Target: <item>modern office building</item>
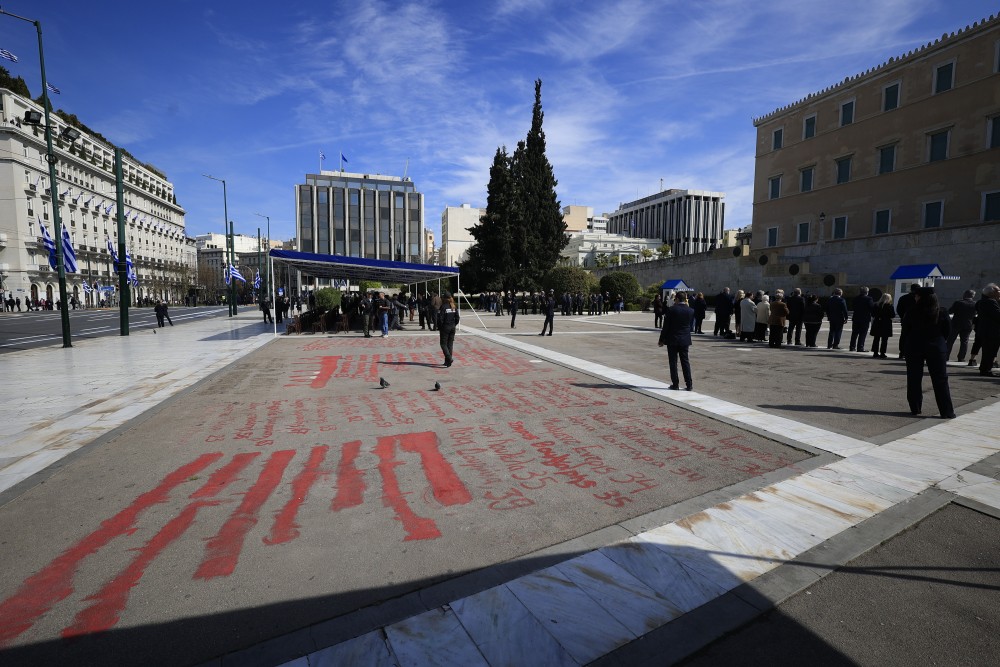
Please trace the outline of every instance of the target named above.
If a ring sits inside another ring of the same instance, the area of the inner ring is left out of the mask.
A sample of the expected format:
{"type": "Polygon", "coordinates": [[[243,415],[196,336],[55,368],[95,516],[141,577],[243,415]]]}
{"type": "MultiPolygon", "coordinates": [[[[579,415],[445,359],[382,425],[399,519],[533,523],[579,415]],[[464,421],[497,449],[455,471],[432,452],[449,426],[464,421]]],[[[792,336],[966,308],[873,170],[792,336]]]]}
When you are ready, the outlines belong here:
{"type": "Polygon", "coordinates": [[[422,263],[424,259],[424,198],[409,178],[331,171],[323,171],[318,174],[307,174],[305,184],[295,185],[296,229],[300,251],[314,253],[422,263]]]}
{"type": "MultiPolygon", "coordinates": [[[[972,227],[972,239],[1000,220],[1000,18],[992,17],[909,52],[755,120],[757,136],[754,190],[752,251],[779,249],[782,253],[803,256],[842,254],[837,268],[851,269],[850,256],[857,256],[862,242],[911,261],[952,262],[946,271],[968,273],[968,251],[949,252],[969,240],[949,232],[972,227]],[[906,249],[938,248],[921,258],[906,249]]],[[[867,280],[863,265],[853,272],[858,280],[867,280]]]]}
{"type": "Polygon", "coordinates": [[[441,221],[441,261],[444,266],[455,267],[457,263],[466,259],[468,250],[476,242],[469,231],[479,223],[480,219],[485,213],[485,209],[475,208],[468,204],[463,204],[458,207],[446,207],[442,214],[441,221]]]}
{"type": "MultiPolygon", "coordinates": [[[[0,89],[0,270],[3,291],[21,299],[58,300],[58,273],[50,268],[41,230],[43,224],[50,235],[54,236],[53,194],[58,201],[60,218],[71,239],[80,271],[66,274],[67,294],[85,304],[96,304],[99,296],[112,297],[118,283],[107,247],[107,238],[117,247],[117,210],[113,147],[83,132],[71,142],[63,134],[67,123],[52,113],[57,188],[50,181],[42,107],[6,89],[0,89]],[[27,111],[42,115],[41,125],[25,122],[27,111]]],[[[123,161],[125,240],[140,281],[132,293],[133,299],[165,299],[175,302],[183,301],[195,279],[196,269],[185,232],[185,212],[177,203],[172,183],[152,168],[125,155],[123,161]]]]}
{"type": "Polygon", "coordinates": [[[670,245],[674,256],[683,256],[708,251],[720,246],[724,227],[725,194],[720,192],[670,189],[619,206],[618,210],[608,215],[607,229],[609,233],[644,239],[656,238],[670,245]]]}

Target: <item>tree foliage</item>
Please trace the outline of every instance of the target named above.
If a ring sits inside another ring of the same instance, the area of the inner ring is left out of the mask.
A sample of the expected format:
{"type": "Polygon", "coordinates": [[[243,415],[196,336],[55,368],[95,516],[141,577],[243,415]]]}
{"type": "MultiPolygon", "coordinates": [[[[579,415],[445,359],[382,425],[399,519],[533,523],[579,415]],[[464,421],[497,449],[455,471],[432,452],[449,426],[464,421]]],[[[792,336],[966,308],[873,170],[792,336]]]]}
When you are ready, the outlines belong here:
{"type": "Polygon", "coordinates": [[[463,282],[473,290],[536,290],[540,288],[547,272],[557,265],[561,251],[568,242],[560,204],[555,191],[557,182],[547,157],[541,103],[541,80],[536,80],[531,127],[525,139],[520,141],[512,154],[508,155],[505,147],[498,148],[490,172],[490,181],[487,187],[487,205],[485,214],[470,231],[476,242],[469,250],[468,259],[459,265],[463,282]]]}
{"type": "Polygon", "coordinates": [[[331,310],[335,307],[340,305],[341,301],[341,295],[340,291],[329,287],[324,287],[315,291],[315,298],[317,309],[326,311],[331,310]]]}
{"type": "Polygon", "coordinates": [[[630,273],[622,272],[613,272],[605,275],[600,278],[600,289],[604,292],[609,292],[613,296],[621,293],[626,303],[633,303],[642,295],[642,289],[636,277],[630,273]]]}
{"type": "Polygon", "coordinates": [[[544,289],[552,289],[557,293],[569,292],[573,293],[580,292],[587,294],[598,290],[598,280],[588,271],[578,266],[560,266],[554,268],[547,273],[543,282],[544,289]]]}

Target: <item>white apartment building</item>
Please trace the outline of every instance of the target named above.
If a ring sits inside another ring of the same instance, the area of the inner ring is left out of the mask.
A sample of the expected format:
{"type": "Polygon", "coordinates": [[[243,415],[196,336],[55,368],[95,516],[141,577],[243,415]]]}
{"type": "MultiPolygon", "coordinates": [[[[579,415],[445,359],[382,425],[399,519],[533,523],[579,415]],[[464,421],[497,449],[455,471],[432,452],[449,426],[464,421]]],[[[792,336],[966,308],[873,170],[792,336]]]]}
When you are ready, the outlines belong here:
{"type": "MultiPolygon", "coordinates": [[[[236,254],[247,253],[254,253],[259,250],[266,253],[268,248],[267,239],[261,239],[259,245],[257,236],[251,236],[240,234],[234,234],[234,250],[236,254]]],[[[198,250],[201,251],[205,249],[226,249],[226,234],[212,233],[197,235],[194,239],[198,250]]]]}
{"type": "Polygon", "coordinates": [[[640,239],[617,234],[578,232],[570,235],[568,244],[560,254],[560,265],[578,266],[588,269],[603,268],[599,265],[613,258],[618,258],[607,265],[636,263],[660,258],[656,251],[664,244],[658,239],[640,239]],[[643,255],[644,250],[648,250],[649,258],[643,255]]]}
{"type": "Polygon", "coordinates": [[[469,231],[479,223],[481,216],[485,214],[485,209],[475,208],[466,203],[458,207],[446,207],[441,218],[441,251],[440,255],[442,264],[451,267],[456,267],[457,263],[466,260],[468,251],[476,242],[469,231]]]}
{"type": "MultiPolygon", "coordinates": [[[[43,112],[41,106],[6,89],[0,89],[0,272],[4,293],[21,299],[58,300],[58,273],[49,267],[40,224],[55,238],[53,200],[58,200],[60,218],[72,241],[79,272],[66,274],[68,296],[86,304],[96,304],[98,293],[91,293],[96,286],[106,298],[116,290],[117,280],[107,248],[107,238],[118,248],[114,147],[84,133],[73,142],[61,137],[66,122],[54,114],[50,115],[56,164],[57,188],[50,181],[44,126],[25,123],[26,111],[43,112]]],[[[132,292],[133,300],[147,298],[181,301],[194,281],[196,268],[185,232],[184,210],[176,202],[173,184],[153,169],[125,156],[123,162],[125,239],[140,282],[132,292]]]]}
{"type": "Polygon", "coordinates": [[[720,246],[724,228],[725,193],[708,191],[669,189],[619,206],[618,210],[610,214],[607,229],[609,233],[639,238],[657,238],[670,245],[674,256],[682,256],[704,252],[720,246]]]}

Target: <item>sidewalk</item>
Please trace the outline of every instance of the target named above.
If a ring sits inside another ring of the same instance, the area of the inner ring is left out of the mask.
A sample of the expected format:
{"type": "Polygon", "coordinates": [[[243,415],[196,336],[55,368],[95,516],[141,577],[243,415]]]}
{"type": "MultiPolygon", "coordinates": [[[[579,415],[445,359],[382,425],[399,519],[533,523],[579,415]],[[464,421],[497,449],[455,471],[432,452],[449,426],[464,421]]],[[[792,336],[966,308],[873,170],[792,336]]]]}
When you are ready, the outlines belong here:
{"type": "MultiPolygon", "coordinates": [[[[667,664],[680,660],[814,584],[836,569],[956,501],[990,517],[1000,517],[1000,481],[996,480],[1000,408],[993,386],[973,385],[955,421],[919,420],[876,437],[863,437],[874,425],[851,432],[817,424],[806,411],[796,418],[712,396],[708,363],[716,347],[731,357],[743,348],[734,343],[697,339],[696,388],[707,393],[669,391],[663,357],[653,366],[636,359],[635,349],[649,350],[651,315],[626,313],[619,316],[556,318],[556,336],[538,339],[541,317],[519,316],[515,332],[504,318],[463,318],[462,334],[551,366],[588,375],[598,387],[625,389],[811,454],[812,458],[670,505],[486,569],[428,583],[420,589],[212,660],[212,665],[459,664],[667,664]]],[[[50,348],[5,356],[7,375],[29,380],[0,390],[9,418],[0,430],[0,507],[72,459],[62,459],[82,447],[114,438],[116,431],[148,418],[162,404],[273,340],[275,345],[337,346],[350,340],[343,335],[274,337],[255,312],[230,319],[213,319],[161,331],[84,341],[69,350],[50,348]]],[[[407,341],[435,335],[409,331],[392,334],[407,341]]],[[[802,355],[801,350],[770,351],[758,347],[761,354],[802,355]]],[[[810,356],[806,369],[823,362],[823,356],[810,356]]],[[[982,613],[995,620],[996,608],[982,613]]]]}

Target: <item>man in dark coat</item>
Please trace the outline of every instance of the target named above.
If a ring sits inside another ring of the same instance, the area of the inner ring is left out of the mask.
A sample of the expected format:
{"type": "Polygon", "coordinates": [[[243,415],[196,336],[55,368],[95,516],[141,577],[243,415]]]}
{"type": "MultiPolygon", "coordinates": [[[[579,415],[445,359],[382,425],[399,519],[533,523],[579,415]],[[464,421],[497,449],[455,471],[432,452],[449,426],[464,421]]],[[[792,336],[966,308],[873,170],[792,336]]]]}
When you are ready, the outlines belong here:
{"type": "Polygon", "coordinates": [[[917,291],[921,286],[916,283],[911,283],[909,293],[902,295],[898,301],[896,307],[896,312],[901,322],[901,328],[899,344],[899,359],[905,358],[904,346],[908,328],[904,323],[904,318],[906,313],[915,303],[915,296],[917,291]]]}
{"type": "Polygon", "coordinates": [[[850,351],[866,352],[865,343],[871,323],[874,303],[870,296],[868,287],[861,287],[859,296],[855,298],[853,306],[850,351]]]}
{"type": "Polygon", "coordinates": [[[968,290],[963,294],[963,298],[954,302],[948,312],[952,316],[950,333],[948,339],[948,358],[950,358],[956,339],[961,339],[957,361],[964,362],[968,348],[969,339],[974,327],[976,313],[975,290],[968,290]]]}
{"type": "Polygon", "coordinates": [[[729,332],[730,320],[732,316],[734,308],[734,302],[729,287],[726,287],[716,296],[714,305],[716,317],[713,335],[724,335],[729,332]]]}
{"type": "Polygon", "coordinates": [[[841,289],[835,289],[826,306],[826,312],[830,327],[827,349],[840,349],[840,342],[844,325],[848,319],[848,311],[846,302],[843,298],[841,289]]]}
{"type": "Polygon", "coordinates": [[[685,389],[691,391],[693,387],[692,376],[689,358],[689,349],[691,345],[691,332],[694,319],[694,310],[688,306],[686,293],[678,292],[674,297],[674,305],[666,309],[663,327],[658,342],[659,347],[666,345],[668,349],[669,369],[671,380],[670,389],[675,390],[679,389],[678,363],[679,358],[685,382],[685,389]]]}
{"type": "Polygon", "coordinates": [[[556,308],[556,302],[554,294],[554,290],[550,289],[547,296],[542,299],[542,311],[545,317],[543,324],[543,330],[539,335],[541,336],[546,335],[546,330],[549,330],[547,335],[551,336],[553,332],[554,317],[556,308]]]}
{"type": "Polygon", "coordinates": [[[801,336],[804,319],[804,314],[806,303],[800,288],[795,288],[790,296],[787,297],[786,302],[789,310],[787,332],[787,344],[791,345],[793,341],[793,329],[794,331],[794,345],[801,346],[801,336]]]}
{"type": "Polygon", "coordinates": [[[980,375],[987,376],[994,376],[992,369],[995,360],[1000,349],[1000,287],[992,283],[983,288],[983,299],[977,303],[977,340],[982,339],[982,356],[979,368],[980,375]]]}

